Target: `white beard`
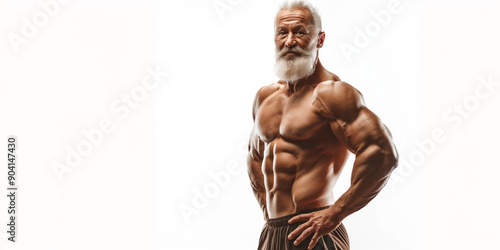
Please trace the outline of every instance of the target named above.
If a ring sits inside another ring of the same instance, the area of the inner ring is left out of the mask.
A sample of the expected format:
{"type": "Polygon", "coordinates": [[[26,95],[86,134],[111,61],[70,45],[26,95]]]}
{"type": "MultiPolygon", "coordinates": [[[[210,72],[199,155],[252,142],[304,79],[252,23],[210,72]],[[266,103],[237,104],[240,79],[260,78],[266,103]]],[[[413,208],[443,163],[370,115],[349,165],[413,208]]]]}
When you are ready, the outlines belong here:
{"type": "Polygon", "coordinates": [[[280,51],[276,50],[276,60],[274,68],[275,70],[275,74],[282,80],[288,82],[294,82],[298,80],[306,77],[310,75],[314,72],[315,67],[315,63],[317,55],[317,49],[312,43],[311,49],[305,50],[297,46],[296,46],[291,49],[285,47],[280,51]],[[289,59],[284,57],[284,55],[289,52],[295,52],[299,54],[289,59]]]}

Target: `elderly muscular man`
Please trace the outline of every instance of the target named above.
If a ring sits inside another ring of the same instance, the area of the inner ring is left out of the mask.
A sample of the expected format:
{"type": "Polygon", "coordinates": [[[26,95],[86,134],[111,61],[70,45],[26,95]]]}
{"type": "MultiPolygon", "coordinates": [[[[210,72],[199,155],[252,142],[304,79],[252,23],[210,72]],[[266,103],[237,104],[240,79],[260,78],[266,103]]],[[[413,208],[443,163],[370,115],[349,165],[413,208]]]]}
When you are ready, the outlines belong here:
{"type": "Polygon", "coordinates": [[[365,106],[361,92],[324,68],[318,57],[318,52],[325,40],[325,34],[321,29],[321,20],[315,8],[302,0],[284,4],[277,14],[275,24],[276,63],[275,70],[280,80],[276,83],[260,88],[255,97],[253,109],[254,126],[249,140],[248,171],[253,191],[262,209],[266,222],[260,237],[259,250],[319,249],[349,249],[349,241],[347,233],[342,223],[343,219],[362,208],[374,198],[385,185],[393,169],[397,166],[398,155],[389,130],[374,113],[365,106]],[[339,199],[334,200],[332,191],[350,151],[356,156],[353,168],[350,187],[339,199]]]}

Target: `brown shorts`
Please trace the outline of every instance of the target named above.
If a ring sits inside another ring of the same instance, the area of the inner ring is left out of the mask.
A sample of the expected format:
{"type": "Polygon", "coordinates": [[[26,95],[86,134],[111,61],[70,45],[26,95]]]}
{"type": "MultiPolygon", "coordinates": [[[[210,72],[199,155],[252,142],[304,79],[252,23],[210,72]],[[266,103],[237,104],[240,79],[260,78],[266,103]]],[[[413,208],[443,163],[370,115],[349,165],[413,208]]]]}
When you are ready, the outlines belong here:
{"type": "MultiPolygon", "coordinates": [[[[300,225],[306,222],[300,222],[292,224],[288,224],[288,220],[299,214],[308,213],[328,208],[328,206],[319,208],[307,210],[282,217],[270,219],[265,224],[262,232],[260,238],[258,250],[300,250],[307,249],[313,234],[309,235],[303,242],[297,246],[292,245],[295,239],[288,240],[288,235],[300,225]]],[[[321,237],[313,249],[318,250],[334,249],[337,250],[348,250],[350,246],[348,236],[345,228],[343,224],[340,224],[337,228],[328,234],[321,237]]]]}

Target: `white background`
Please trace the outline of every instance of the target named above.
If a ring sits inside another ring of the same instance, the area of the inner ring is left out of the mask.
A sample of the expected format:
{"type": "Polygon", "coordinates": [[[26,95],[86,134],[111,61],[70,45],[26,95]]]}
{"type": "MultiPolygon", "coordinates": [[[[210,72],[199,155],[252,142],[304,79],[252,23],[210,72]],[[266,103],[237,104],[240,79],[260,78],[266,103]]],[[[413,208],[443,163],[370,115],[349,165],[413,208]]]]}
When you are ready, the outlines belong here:
{"type": "MultiPolygon", "coordinates": [[[[0,141],[0,149],[5,153],[7,135],[18,135],[19,200],[18,243],[6,241],[5,225],[0,230],[0,249],[102,249],[113,248],[136,249],[255,249],[264,222],[249,185],[245,163],[247,138],[252,125],[251,104],[257,89],[277,80],[274,73],[273,20],[280,1],[73,1],[63,4],[34,35],[18,46],[11,44],[12,34],[21,34],[26,20],[31,20],[45,10],[37,1],[0,1],[0,141]],[[103,118],[112,121],[114,128],[59,181],[53,162],[63,162],[70,151],[87,139],[83,131],[95,131],[103,118]],[[113,107],[137,89],[155,66],[169,75],[122,116],[113,107]],[[194,207],[193,203],[207,187],[217,187],[194,214],[184,217],[178,207],[194,207]],[[217,184],[212,175],[230,175],[228,183],[217,184]],[[216,11],[215,4],[230,6],[225,12],[216,11]]],[[[367,207],[344,220],[353,249],[498,249],[499,222],[497,198],[499,166],[495,156],[498,151],[500,86],[479,90],[483,97],[479,101],[476,89],[482,86],[480,78],[500,82],[499,16],[500,5],[494,1],[397,1],[400,11],[348,60],[340,46],[353,45],[357,32],[376,20],[373,14],[387,9],[390,1],[338,1],[314,1],[322,16],[326,42],[319,54],[324,66],[361,91],[367,104],[391,130],[403,163],[393,174],[393,181],[367,207]],[[432,139],[434,131],[441,131],[443,138],[426,152],[419,145],[432,139]],[[457,105],[467,105],[466,113],[456,113],[457,105]]],[[[352,154],[334,192],[337,198],[347,189],[354,158],[352,154]]],[[[7,223],[7,196],[1,195],[0,226],[7,223]]],[[[7,187],[5,167],[0,173],[0,187],[7,187]]]]}

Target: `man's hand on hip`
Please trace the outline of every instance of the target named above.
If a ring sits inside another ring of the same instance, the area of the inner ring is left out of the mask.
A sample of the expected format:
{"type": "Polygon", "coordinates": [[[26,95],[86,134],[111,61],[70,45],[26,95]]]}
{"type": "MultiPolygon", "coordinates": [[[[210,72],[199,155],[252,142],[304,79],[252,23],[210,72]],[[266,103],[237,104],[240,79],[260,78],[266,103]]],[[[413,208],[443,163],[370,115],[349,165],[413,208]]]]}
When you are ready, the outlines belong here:
{"type": "Polygon", "coordinates": [[[340,221],[335,223],[331,218],[332,218],[330,209],[324,209],[322,210],[305,214],[301,214],[296,216],[292,218],[288,221],[289,224],[293,224],[299,222],[306,221],[298,227],[288,235],[288,239],[291,240],[298,236],[300,236],[294,241],[294,245],[298,245],[305,239],[310,235],[313,234],[313,236],[309,244],[308,249],[312,249],[316,244],[319,238],[333,231],[340,225],[340,221]]]}

